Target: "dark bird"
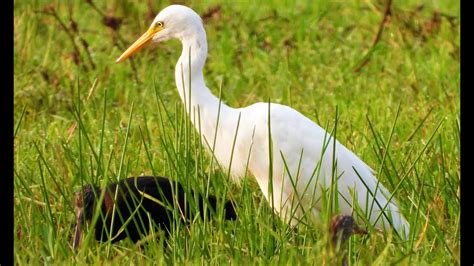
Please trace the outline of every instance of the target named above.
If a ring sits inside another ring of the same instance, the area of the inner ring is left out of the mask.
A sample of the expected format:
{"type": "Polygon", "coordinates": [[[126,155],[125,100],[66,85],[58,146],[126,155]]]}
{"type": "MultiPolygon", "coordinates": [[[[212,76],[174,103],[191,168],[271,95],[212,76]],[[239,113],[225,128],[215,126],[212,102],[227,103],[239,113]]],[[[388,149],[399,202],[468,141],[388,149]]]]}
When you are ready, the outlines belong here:
{"type": "Polygon", "coordinates": [[[348,264],[346,245],[346,243],[353,234],[367,234],[367,231],[357,225],[354,219],[351,215],[337,215],[332,218],[330,228],[331,232],[331,242],[333,249],[343,256],[342,263],[343,266],[347,266],[348,264]]]}
{"type": "MultiPolygon", "coordinates": [[[[175,214],[179,215],[179,220],[186,222],[193,218],[189,198],[193,195],[187,194],[188,200],[186,200],[184,189],[180,183],[164,177],[142,176],[138,177],[130,177],[108,185],[105,191],[96,186],[89,184],[83,186],[81,191],[77,192],[75,196],[76,219],[75,234],[72,248],[77,249],[81,239],[82,229],[86,222],[90,224],[101,197],[103,198],[100,208],[100,214],[94,227],[96,240],[101,241],[109,240],[113,243],[128,237],[135,243],[149,232],[151,223],[148,217],[167,234],[171,228],[175,214]]],[[[206,203],[208,207],[207,213],[216,213],[218,201],[213,195],[205,198],[198,193],[196,205],[200,208],[194,207],[194,214],[199,210],[201,218],[203,218],[206,203]]],[[[224,207],[224,217],[227,221],[236,219],[236,213],[231,201],[226,201],[224,207]]]]}

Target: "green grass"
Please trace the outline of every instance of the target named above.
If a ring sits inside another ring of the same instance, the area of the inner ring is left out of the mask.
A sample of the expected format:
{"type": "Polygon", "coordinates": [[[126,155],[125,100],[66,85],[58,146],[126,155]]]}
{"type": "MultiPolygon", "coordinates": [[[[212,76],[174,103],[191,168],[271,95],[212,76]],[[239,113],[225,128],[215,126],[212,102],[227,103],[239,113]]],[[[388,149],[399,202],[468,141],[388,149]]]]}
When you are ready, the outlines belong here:
{"type": "MultiPolygon", "coordinates": [[[[104,25],[100,14],[84,1],[15,1],[14,14],[15,153],[14,180],[15,262],[19,264],[64,263],[120,264],[173,263],[329,264],[335,258],[327,246],[327,232],[321,228],[303,227],[294,232],[274,216],[251,174],[240,187],[232,183],[226,172],[220,169],[201,145],[196,132],[185,115],[174,84],[174,66],[182,49],[176,40],[143,49],[133,59],[134,63],[114,64],[115,58],[147,28],[158,11],[169,4],[164,1],[97,1],[97,7],[108,15],[124,18],[118,32],[104,25]],[[100,244],[89,233],[78,253],[73,252],[74,212],[73,195],[83,183],[109,181],[141,174],[163,175],[183,182],[186,186],[235,200],[239,219],[234,222],[197,220],[187,227],[178,224],[169,239],[157,238],[142,250],[128,241],[100,244]],[[71,39],[54,17],[43,12],[47,5],[69,27],[71,17],[78,27],[71,39]],[[80,40],[87,42],[87,50],[80,40]]],[[[217,5],[221,9],[205,20],[210,53],[205,69],[206,83],[217,96],[222,89],[222,99],[231,106],[240,107],[268,99],[291,106],[329,130],[333,130],[337,112],[337,138],[376,170],[382,183],[395,195],[411,225],[410,241],[401,244],[394,236],[374,233],[367,237],[352,237],[350,244],[350,260],[352,264],[459,264],[460,182],[460,132],[459,1],[424,1],[422,9],[416,0],[394,1],[392,15],[377,46],[371,51],[369,63],[358,73],[353,71],[368,52],[382,17],[380,1],[271,1],[259,3],[240,1],[231,3],[216,1],[185,1],[201,15],[217,5]],[[432,17],[439,11],[442,15],[439,24],[432,17]],[[451,22],[446,16],[456,17],[451,22]]]]}

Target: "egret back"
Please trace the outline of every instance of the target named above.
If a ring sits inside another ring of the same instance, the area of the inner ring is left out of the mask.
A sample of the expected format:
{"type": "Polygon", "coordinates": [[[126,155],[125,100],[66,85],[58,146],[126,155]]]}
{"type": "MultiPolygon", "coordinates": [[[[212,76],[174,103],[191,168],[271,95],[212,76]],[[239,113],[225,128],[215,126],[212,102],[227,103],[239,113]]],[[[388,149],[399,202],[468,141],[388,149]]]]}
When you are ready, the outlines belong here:
{"type": "MultiPolygon", "coordinates": [[[[249,169],[255,176],[264,195],[274,208],[284,219],[295,218],[291,221],[294,225],[306,212],[310,212],[313,217],[318,215],[322,208],[322,193],[328,194],[331,188],[337,193],[338,206],[342,214],[351,215],[356,204],[362,214],[374,227],[388,229],[393,227],[403,237],[408,237],[409,225],[399,210],[394,198],[376,177],[373,170],[356,155],[336,140],[326,131],[311,120],[295,110],[287,106],[276,104],[258,103],[245,108],[241,119],[246,119],[243,128],[243,138],[238,137],[238,149],[245,151],[251,150],[249,169]],[[248,133],[250,128],[254,128],[252,136],[248,133]],[[272,148],[268,149],[271,141],[272,148]],[[267,117],[271,117],[270,124],[267,117]],[[270,172],[270,163],[273,167],[270,172]],[[268,178],[271,173],[272,179],[268,178]],[[332,181],[336,183],[333,187],[332,181]]],[[[244,155],[237,158],[249,160],[244,155]]]]}

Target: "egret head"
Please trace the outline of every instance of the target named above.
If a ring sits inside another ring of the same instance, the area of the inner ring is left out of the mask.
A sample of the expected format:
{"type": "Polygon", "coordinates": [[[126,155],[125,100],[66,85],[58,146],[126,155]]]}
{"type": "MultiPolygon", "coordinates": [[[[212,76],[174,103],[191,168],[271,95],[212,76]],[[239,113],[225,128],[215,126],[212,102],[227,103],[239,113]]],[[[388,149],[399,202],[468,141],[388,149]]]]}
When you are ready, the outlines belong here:
{"type": "Polygon", "coordinates": [[[187,37],[197,33],[203,30],[202,20],[198,14],[190,8],[180,5],[170,5],[162,10],[155,18],[148,30],[137,40],[117,59],[116,63],[122,62],[136,52],[152,41],[157,42],[163,41],[174,38],[182,40],[187,37]]]}

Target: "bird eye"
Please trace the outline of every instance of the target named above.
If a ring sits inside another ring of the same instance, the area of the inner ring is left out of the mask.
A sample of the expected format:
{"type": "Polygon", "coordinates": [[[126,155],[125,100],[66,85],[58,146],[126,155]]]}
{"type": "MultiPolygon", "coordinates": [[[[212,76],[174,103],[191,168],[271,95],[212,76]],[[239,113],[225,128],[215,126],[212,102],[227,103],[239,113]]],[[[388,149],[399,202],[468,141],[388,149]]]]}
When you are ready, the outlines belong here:
{"type": "Polygon", "coordinates": [[[153,30],[151,31],[156,32],[162,30],[164,26],[164,23],[160,21],[153,23],[150,28],[150,30],[153,30]]]}

